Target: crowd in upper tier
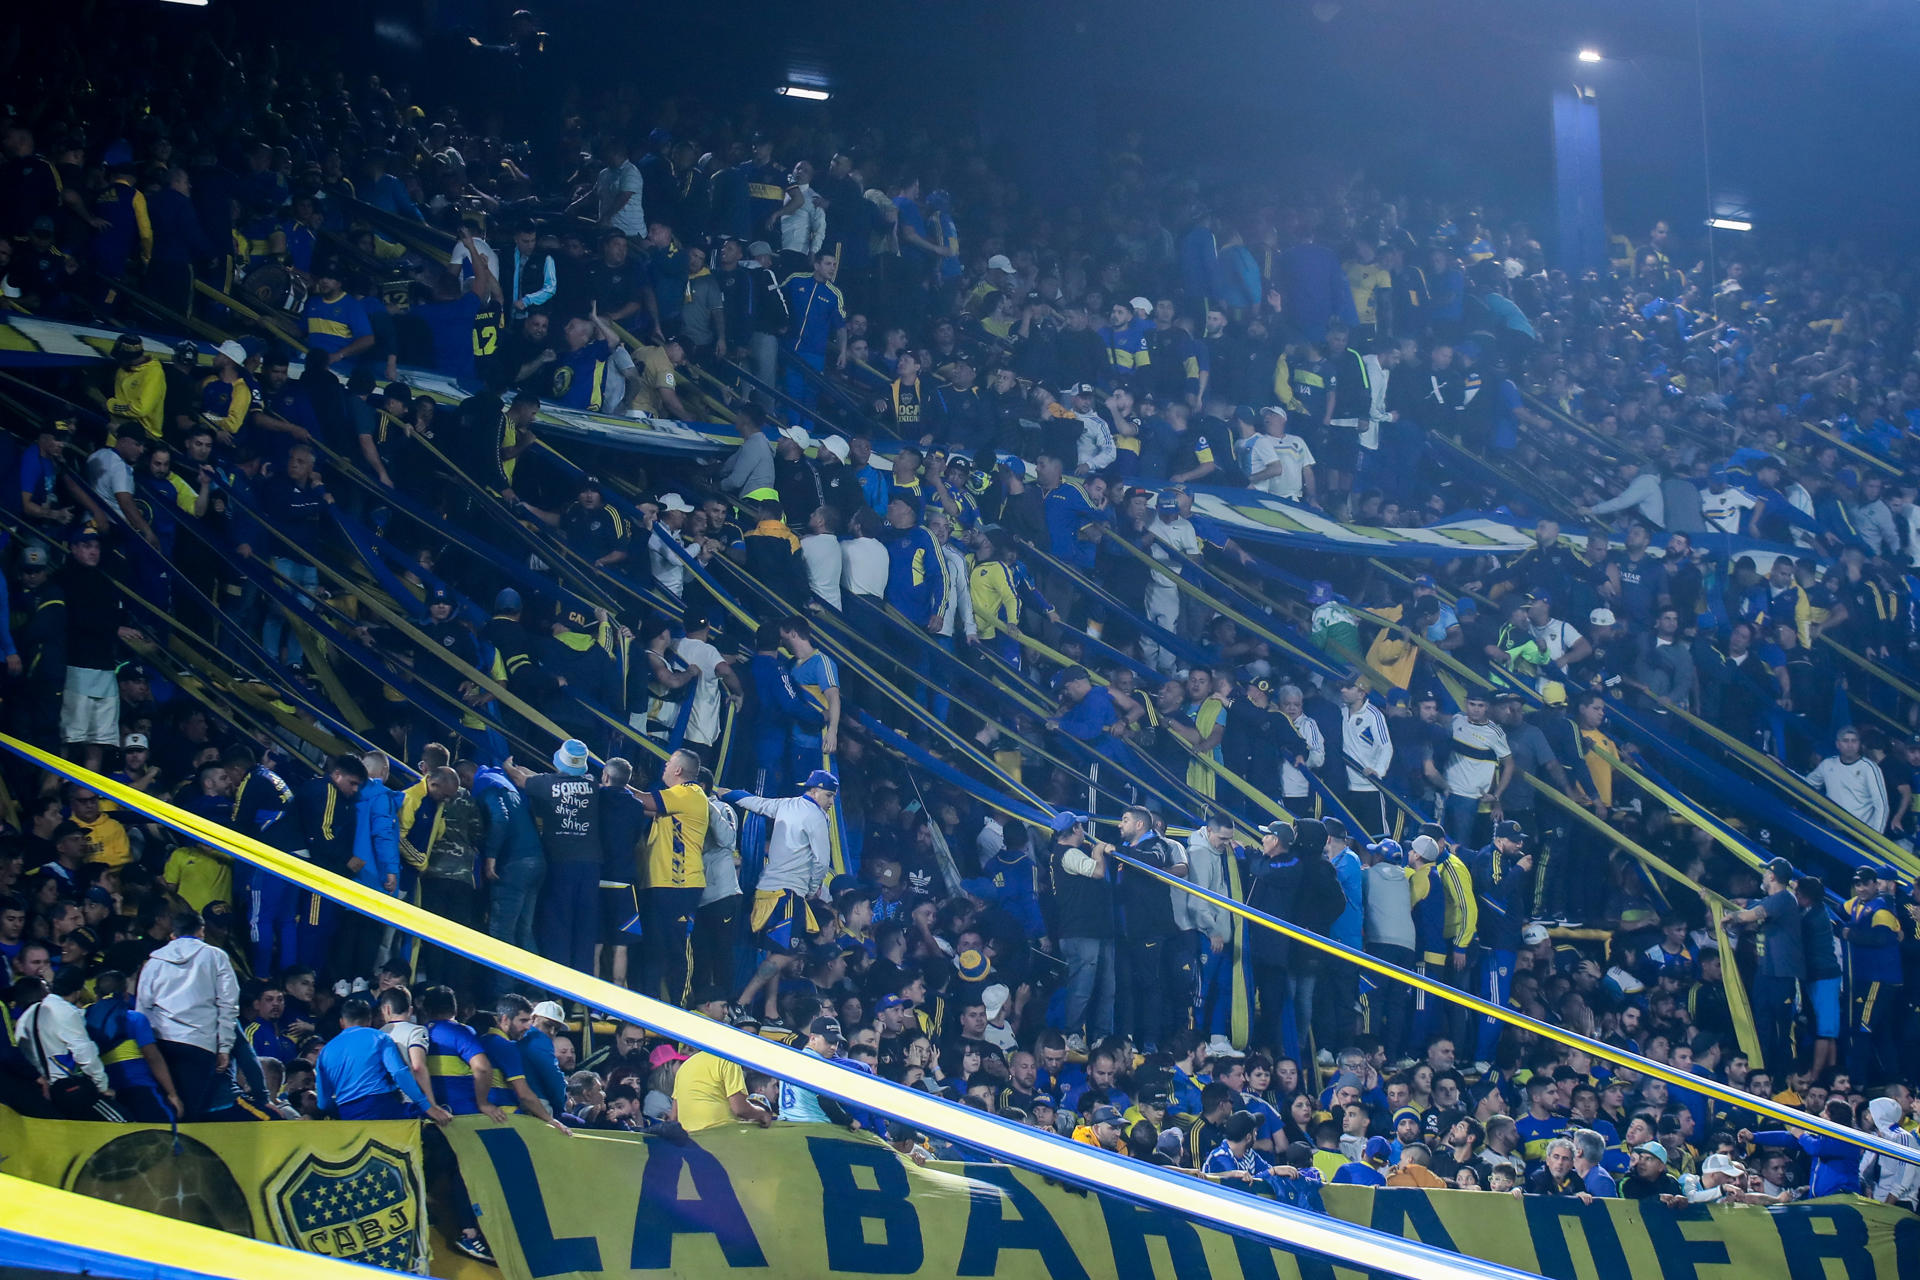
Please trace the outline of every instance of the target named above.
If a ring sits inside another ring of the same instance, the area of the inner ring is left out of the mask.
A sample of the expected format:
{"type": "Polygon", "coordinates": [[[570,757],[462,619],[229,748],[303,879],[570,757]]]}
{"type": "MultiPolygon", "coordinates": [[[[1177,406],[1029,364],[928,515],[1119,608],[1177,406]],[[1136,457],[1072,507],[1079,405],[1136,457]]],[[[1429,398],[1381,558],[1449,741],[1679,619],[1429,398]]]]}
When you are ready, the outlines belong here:
{"type": "MultiPolygon", "coordinates": [[[[1850,1189],[1913,1206],[1914,1169],[1456,1005],[1235,916],[1225,899],[1679,1073],[1911,1145],[1920,1030],[1905,993],[1920,955],[1914,860],[1917,283],[1909,266],[1831,250],[1697,243],[1659,222],[1584,279],[1553,270],[1526,223],[1468,200],[1208,185],[1170,161],[1124,148],[1073,199],[1025,193],[970,136],[904,140],[840,115],[769,120],[678,104],[655,126],[626,94],[596,93],[560,126],[538,22],[522,13],[490,56],[521,70],[504,117],[235,42],[198,41],[120,95],[16,67],[22,113],[0,130],[0,314],[125,330],[101,362],[36,370],[9,389],[2,716],[10,732],[140,791],[512,944],[962,1104],[1311,1205],[1324,1181],[1761,1203],[1850,1189]],[[1392,562],[1248,533],[1204,514],[1210,500],[1310,509],[1386,538],[1485,511],[1532,535],[1531,549],[1392,562]],[[674,451],[666,422],[723,424],[727,448],[674,451]],[[592,440],[541,424],[567,408],[606,420],[592,440]]],[[[530,1113],[566,1128],[824,1122],[876,1129],[917,1159],[972,1154],[582,1009],[337,906],[49,770],[7,761],[12,833],[0,848],[0,948],[12,977],[0,1100],[27,1112],[149,1120],[530,1113]]]]}

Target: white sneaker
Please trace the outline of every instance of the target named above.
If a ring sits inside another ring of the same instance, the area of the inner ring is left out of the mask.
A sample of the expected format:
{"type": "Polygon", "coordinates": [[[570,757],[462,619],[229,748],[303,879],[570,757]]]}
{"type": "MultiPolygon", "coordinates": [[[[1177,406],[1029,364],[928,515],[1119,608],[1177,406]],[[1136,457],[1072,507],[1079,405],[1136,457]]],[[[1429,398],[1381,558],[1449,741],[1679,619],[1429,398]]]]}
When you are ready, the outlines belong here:
{"type": "Polygon", "coordinates": [[[1206,1045],[1206,1054],[1209,1058],[1229,1056],[1235,1052],[1235,1047],[1225,1035],[1213,1035],[1206,1045]]]}
{"type": "Polygon", "coordinates": [[[1087,1043],[1083,1036],[1076,1034],[1071,1034],[1066,1039],[1066,1048],[1069,1054],[1080,1054],[1084,1055],[1087,1051],[1087,1043]]]}

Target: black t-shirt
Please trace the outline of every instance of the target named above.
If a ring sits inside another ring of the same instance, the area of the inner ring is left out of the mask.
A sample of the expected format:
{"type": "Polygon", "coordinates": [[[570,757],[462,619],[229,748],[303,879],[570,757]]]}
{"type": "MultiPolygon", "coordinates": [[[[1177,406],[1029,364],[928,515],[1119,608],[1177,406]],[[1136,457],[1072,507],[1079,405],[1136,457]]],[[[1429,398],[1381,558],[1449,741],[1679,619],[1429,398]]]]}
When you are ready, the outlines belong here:
{"type": "Polygon", "coordinates": [[[603,262],[595,263],[588,276],[587,288],[590,295],[597,304],[602,315],[610,316],[638,298],[645,275],[630,255],[627,260],[616,267],[603,262]]]}
{"type": "Polygon", "coordinates": [[[1653,1198],[1665,1195],[1683,1195],[1683,1189],[1679,1181],[1669,1173],[1664,1173],[1656,1179],[1649,1180],[1636,1176],[1629,1176],[1620,1183],[1620,1196],[1625,1199],[1653,1198]]]}
{"type": "Polygon", "coordinates": [[[598,788],[590,778],[551,773],[530,777],[523,788],[530,814],[539,830],[543,847],[551,862],[600,862],[602,853],[598,788]]]}

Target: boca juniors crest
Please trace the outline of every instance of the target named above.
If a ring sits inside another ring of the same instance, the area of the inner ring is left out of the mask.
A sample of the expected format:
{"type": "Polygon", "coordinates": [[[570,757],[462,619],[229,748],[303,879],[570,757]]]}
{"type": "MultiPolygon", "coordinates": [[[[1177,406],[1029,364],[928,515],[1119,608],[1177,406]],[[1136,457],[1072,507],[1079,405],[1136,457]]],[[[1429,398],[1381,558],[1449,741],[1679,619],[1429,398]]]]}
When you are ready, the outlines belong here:
{"type": "Polygon", "coordinates": [[[369,1139],[351,1159],[333,1161],[311,1153],[295,1162],[267,1188],[267,1202],[277,1230],[286,1243],[306,1251],[396,1271],[414,1271],[426,1252],[421,1189],[415,1165],[406,1151],[369,1139]]]}

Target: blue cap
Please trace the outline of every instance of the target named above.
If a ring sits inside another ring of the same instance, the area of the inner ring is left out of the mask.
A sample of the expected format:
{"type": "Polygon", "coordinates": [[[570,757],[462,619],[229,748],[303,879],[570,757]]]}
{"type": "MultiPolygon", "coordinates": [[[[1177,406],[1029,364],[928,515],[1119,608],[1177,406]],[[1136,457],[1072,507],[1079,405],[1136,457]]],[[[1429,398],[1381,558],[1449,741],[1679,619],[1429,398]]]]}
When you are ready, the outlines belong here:
{"type": "Polygon", "coordinates": [[[450,591],[444,587],[435,587],[428,593],[427,600],[428,605],[445,604],[452,605],[454,602],[450,591]]]}
{"type": "Polygon", "coordinates": [[[1859,476],[1857,471],[1850,467],[1843,467],[1838,472],[1836,478],[1840,485],[1847,488],[1857,487],[1859,483],[1859,476]]]}
{"type": "Polygon", "coordinates": [[[1390,1141],[1382,1136],[1374,1136],[1369,1138],[1366,1144],[1364,1156],[1367,1161],[1386,1160],[1391,1159],[1392,1149],[1390,1141]]]}
{"type": "Polygon", "coordinates": [[[1057,1110],[1057,1103],[1050,1095],[1035,1095],[1031,1100],[1029,1111],[1045,1106],[1044,1107],[1057,1110]]]}
{"type": "Polygon", "coordinates": [[[1383,836],[1365,846],[1367,852],[1390,862],[1404,862],[1404,849],[1398,840],[1383,836]]]}
{"type": "Polygon", "coordinates": [[[1333,598],[1333,592],[1331,584],[1325,581],[1314,581],[1311,586],[1307,599],[1308,604],[1316,606],[1331,602],[1333,598]]]}
{"type": "Polygon", "coordinates": [[[100,532],[90,523],[85,523],[71,532],[68,538],[69,545],[76,545],[83,541],[100,539],[100,532]]]}
{"type": "Polygon", "coordinates": [[[1715,465],[1709,470],[1709,479],[1719,480],[1726,479],[1729,473],[1728,468],[1724,465],[1715,465]]]}
{"type": "Polygon", "coordinates": [[[1156,501],[1156,508],[1162,512],[1177,512],[1179,508],[1178,497],[1174,490],[1169,489],[1160,491],[1156,501]]]}
{"type": "Polygon", "coordinates": [[[1476,601],[1471,597],[1463,596],[1455,601],[1453,608],[1457,618],[1477,614],[1478,607],[1476,601]]]}
{"type": "Polygon", "coordinates": [[[516,589],[510,587],[499,590],[495,598],[493,607],[496,612],[513,612],[522,609],[522,598],[516,589]]]}
{"type": "Polygon", "coordinates": [[[1422,574],[1413,579],[1412,586],[1416,588],[1435,588],[1437,584],[1435,578],[1429,574],[1422,574]]]}
{"type": "Polygon", "coordinates": [[[586,773],[589,759],[588,749],[584,743],[577,739],[569,738],[556,750],[552,758],[552,762],[557,772],[571,776],[582,776],[586,773]]]}
{"type": "Polygon", "coordinates": [[[890,994],[880,998],[874,1005],[874,1012],[877,1013],[908,1006],[908,1002],[896,994],[890,994]]]}
{"type": "Polygon", "coordinates": [[[1056,835],[1064,835],[1074,827],[1091,820],[1088,816],[1068,811],[1063,811],[1056,814],[1052,819],[1050,823],[1051,828],[1056,835]]]}
{"type": "Polygon", "coordinates": [[[803,790],[819,788],[837,792],[839,785],[837,777],[830,771],[823,769],[816,769],[809,774],[803,785],[803,790]]]}

